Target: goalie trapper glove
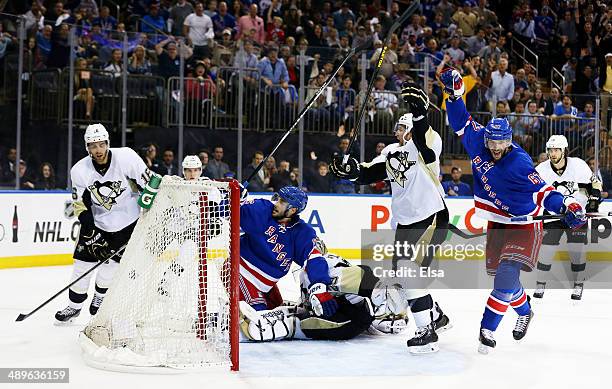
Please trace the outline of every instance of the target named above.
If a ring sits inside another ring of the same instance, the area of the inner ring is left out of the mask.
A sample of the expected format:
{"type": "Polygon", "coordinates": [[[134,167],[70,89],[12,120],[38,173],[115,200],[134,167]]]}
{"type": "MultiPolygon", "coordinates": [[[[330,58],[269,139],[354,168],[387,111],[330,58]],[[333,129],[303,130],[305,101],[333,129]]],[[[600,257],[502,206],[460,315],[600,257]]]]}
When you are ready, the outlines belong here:
{"type": "Polygon", "coordinates": [[[309,295],[309,299],[312,309],[317,316],[328,317],[333,316],[336,312],[338,308],[338,304],[335,298],[329,293],[327,289],[327,285],[320,283],[315,283],[309,287],[308,291],[309,295]]]}
{"type": "Polygon", "coordinates": [[[85,233],[83,237],[84,244],[84,248],[88,254],[100,261],[105,261],[116,252],[110,246],[109,242],[105,239],[100,230],[95,227],[88,233],[85,233]]]}
{"type": "Polygon", "coordinates": [[[457,70],[450,68],[445,68],[442,72],[440,76],[440,80],[444,86],[444,92],[448,94],[450,99],[456,99],[462,96],[465,92],[465,88],[461,74],[457,70]]]}
{"type": "Polygon", "coordinates": [[[402,96],[405,103],[409,105],[410,111],[416,119],[426,115],[429,107],[429,98],[426,92],[421,89],[417,84],[413,83],[404,83],[402,86],[402,96]]]}
{"type": "Polygon", "coordinates": [[[330,171],[337,177],[341,179],[355,180],[359,177],[360,173],[360,169],[359,162],[354,158],[350,157],[345,165],[343,162],[343,155],[335,155],[332,160],[330,167],[330,171]]]}

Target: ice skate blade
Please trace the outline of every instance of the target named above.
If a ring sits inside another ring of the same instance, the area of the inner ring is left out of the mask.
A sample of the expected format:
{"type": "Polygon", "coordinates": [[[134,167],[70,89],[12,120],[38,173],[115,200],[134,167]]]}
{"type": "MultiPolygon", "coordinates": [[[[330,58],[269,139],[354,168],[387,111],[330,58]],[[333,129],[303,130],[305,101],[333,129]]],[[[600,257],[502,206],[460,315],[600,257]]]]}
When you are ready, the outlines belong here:
{"type": "Polygon", "coordinates": [[[410,353],[410,354],[417,355],[434,353],[439,351],[439,347],[437,342],[434,342],[429,344],[420,346],[409,346],[408,349],[410,353]]]}
{"type": "Polygon", "coordinates": [[[479,343],[478,350],[479,353],[485,355],[489,354],[493,349],[493,347],[488,346],[481,343],[479,343]]]}
{"type": "Polygon", "coordinates": [[[55,319],[53,324],[56,326],[60,327],[65,326],[69,326],[73,324],[76,318],[72,318],[65,321],[60,321],[56,319],[55,319]]]}
{"type": "Polygon", "coordinates": [[[448,324],[440,327],[435,330],[437,334],[439,334],[447,331],[453,328],[453,327],[452,323],[449,322],[448,324]]]}

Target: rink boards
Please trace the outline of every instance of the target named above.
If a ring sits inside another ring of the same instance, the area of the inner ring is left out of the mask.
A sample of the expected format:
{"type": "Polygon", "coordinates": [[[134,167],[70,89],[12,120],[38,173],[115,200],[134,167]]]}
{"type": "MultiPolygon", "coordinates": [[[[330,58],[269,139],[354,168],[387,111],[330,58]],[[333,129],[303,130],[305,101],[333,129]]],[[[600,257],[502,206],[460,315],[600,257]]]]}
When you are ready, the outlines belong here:
{"type": "MultiPolygon", "coordinates": [[[[62,191],[47,192],[35,191],[6,191],[0,193],[0,268],[43,266],[68,264],[72,262],[72,255],[79,228],[79,222],[72,212],[70,193],[62,191]]],[[[310,194],[307,208],[302,214],[302,218],[313,226],[318,235],[322,237],[330,250],[349,259],[363,258],[361,250],[362,231],[375,231],[390,228],[390,196],[374,195],[318,195],[310,194]]],[[[469,234],[477,234],[483,232],[486,222],[474,215],[474,204],[472,198],[448,198],[447,202],[449,210],[451,223],[469,234]]],[[[590,244],[587,253],[587,259],[593,261],[611,261],[612,253],[601,244],[590,244]]],[[[609,239],[612,232],[611,220],[601,219],[596,234],[600,240],[609,239]]],[[[606,201],[600,207],[601,212],[612,212],[612,202],[606,201]]],[[[270,198],[265,194],[251,194],[255,198],[270,198]]],[[[557,259],[564,260],[566,255],[559,251],[557,259]]],[[[477,255],[467,259],[478,260],[483,257],[477,255]]]]}

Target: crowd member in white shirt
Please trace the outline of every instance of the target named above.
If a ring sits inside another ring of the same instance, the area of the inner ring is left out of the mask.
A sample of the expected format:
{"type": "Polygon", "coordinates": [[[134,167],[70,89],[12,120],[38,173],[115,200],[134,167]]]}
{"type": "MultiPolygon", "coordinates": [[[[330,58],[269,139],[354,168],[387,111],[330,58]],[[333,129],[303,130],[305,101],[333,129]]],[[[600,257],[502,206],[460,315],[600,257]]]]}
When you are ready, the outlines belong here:
{"type": "Polygon", "coordinates": [[[187,16],[184,21],[183,30],[184,35],[189,39],[193,47],[194,57],[200,59],[204,57],[211,57],[211,51],[210,44],[214,36],[214,31],[212,19],[204,13],[204,7],[202,3],[198,2],[195,7],[195,12],[187,16]]]}

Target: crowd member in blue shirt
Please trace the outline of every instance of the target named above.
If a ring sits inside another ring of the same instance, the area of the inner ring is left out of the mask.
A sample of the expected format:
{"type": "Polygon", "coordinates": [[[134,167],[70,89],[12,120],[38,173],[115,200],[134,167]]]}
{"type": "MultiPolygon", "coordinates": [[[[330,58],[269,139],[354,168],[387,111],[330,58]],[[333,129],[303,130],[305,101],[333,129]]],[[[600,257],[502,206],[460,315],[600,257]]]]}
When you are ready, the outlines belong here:
{"type": "Polygon", "coordinates": [[[451,180],[442,182],[442,186],[446,195],[451,196],[472,196],[473,192],[469,184],[461,181],[462,171],[459,167],[452,167],[451,172],[451,180]]]}

